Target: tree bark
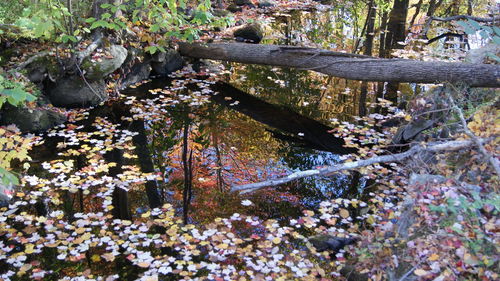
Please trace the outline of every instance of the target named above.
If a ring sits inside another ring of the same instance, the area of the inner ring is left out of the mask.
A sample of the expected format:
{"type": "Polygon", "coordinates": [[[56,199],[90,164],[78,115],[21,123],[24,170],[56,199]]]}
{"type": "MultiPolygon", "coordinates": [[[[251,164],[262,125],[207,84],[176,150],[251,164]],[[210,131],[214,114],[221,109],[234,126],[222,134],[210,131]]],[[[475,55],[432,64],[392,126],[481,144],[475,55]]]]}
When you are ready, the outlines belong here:
{"type": "Polygon", "coordinates": [[[388,30],[386,34],[385,41],[386,39],[385,45],[386,49],[402,49],[403,45],[398,44],[398,42],[404,42],[406,37],[405,28],[406,21],[408,10],[409,0],[395,0],[393,7],[389,15],[388,30]]]}
{"type": "Polygon", "coordinates": [[[286,46],[249,44],[241,43],[221,43],[201,44],[180,42],[179,47],[180,53],[185,56],[253,64],[271,65],[285,67],[290,67],[308,70],[312,70],[337,77],[355,80],[380,82],[440,83],[445,82],[466,84],[473,87],[500,87],[500,66],[498,65],[418,61],[403,59],[384,59],[361,55],[334,52],[318,49],[286,46]]]}

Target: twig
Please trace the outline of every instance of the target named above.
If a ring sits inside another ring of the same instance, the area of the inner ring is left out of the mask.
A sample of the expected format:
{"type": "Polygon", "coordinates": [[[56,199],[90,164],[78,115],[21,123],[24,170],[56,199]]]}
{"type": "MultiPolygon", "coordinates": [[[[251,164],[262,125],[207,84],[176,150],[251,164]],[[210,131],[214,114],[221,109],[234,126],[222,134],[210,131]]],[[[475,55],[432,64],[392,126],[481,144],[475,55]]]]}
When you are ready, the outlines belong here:
{"type": "Polygon", "coordinates": [[[89,44],[85,50],[78,52],[76,57],[77,61],[76,63],[79,64],[81,64],[84,59],[92,54],[98,47],[101,43],[101,41],[102,37],[100,37],[94,41],[90,44],[89,44]]]}
{"type": "Polygon", "coordinates": [[[17,68],[14,69],[17,71],[19,71],[23,69],[33,62],[37,59],[44,56],[48,55],[49,53],[48,51],[44,51],[44,52],[37,53],[37,54],[31,57],[25,61],[23,63],[19,64],[17,68]]]}
{"type": "Polygon", "coordinates": [[[79,64],[75,64],[76,67],[85,83],[92,92],[92,93],[98,97],[101,97],[92,87],[89,83],[85,77],[83,72],[79,66],[79,64]]]}
{"type": "Polygon", "coordinates": [[[409,275],[413,273],[413,272],[417,267],[418,266],[420,265],[420,263],[414,266],[402,276],[401,277],[398,281],[404,281],[409,275]]]}
{"type": "MultiPolygon", "coordinates": [[[[379,163],[396,162],[400,162],[420,152],[431,152],[454,151],[466,148],[474,145],[476,143],[471,140],[466,140],[464,141],[452,141],[441,143],[435,142],[424,145],[416,145],[405,152],[396,154],[372,157],[373,158],[324,167],[326,168],[308,170],[296,172],[282,178],[275,179],[249,184],[232,186],[231,191],[237,191],[243,194],[266,187],[279,185],[302,178],[313,176],[329,176],[335,173],[345,170],[351,170],[379,163]]],[[[479,143],[485,142],[485,140],[478,139],[479,143]]]]}
{"type": "Polygon", "coordinates": [[[471,131],[469,129],[467,125],[467,122],[464,116],[462,111],[456,104],[452,96],[448,93],[447,92],[447,96],[453,108],[457,113],[461,122],[464,132],[464,133],[472,139],[478,148],[479,150],[492,166],[498,176],[500,176],[500,165],[498,160],[489,153],[476,135],[471,131]]]}

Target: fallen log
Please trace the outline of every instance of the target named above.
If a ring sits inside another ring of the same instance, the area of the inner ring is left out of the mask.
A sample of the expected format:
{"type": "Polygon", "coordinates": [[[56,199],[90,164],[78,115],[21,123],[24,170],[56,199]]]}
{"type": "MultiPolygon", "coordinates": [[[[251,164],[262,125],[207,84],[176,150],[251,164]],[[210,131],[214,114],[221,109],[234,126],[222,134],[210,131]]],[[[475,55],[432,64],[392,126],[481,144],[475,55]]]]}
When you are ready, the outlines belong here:
{"type": "Polygon", "coordinates": [[[473,87],[500,87],[500,65],[441,62],[432,62],[403,59],[386,59],[360,55],[329,51],[320,49],[289,46],[248,44],[242,43],[213,43],[205,44],[180,42],[179,49],[181,55],[197,58],[211,59],[244,63],[268,65],[297,68],[307,70],[312,70],[337,77],[355,80],[378,82],[441,83],[445,82],[466,84],[473,87]]]}

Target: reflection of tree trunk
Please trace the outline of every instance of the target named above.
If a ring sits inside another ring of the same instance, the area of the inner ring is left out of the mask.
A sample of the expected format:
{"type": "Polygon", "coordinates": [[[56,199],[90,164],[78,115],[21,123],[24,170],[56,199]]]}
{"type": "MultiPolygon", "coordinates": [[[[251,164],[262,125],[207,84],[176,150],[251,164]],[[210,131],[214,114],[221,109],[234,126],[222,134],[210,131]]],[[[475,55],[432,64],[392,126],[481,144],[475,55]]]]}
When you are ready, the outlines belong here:
{"type": "MultiPolygon", "coordinates": [[[[381,17],[380,30],[381,30],[379,38],[379,57],[383,58],[387,57],[387,55],[385,49],[385,40],[387,25],[388,17],[388,13],[384,12],[381,17]]],[[[384,82],[378,82],[377,85],[377,91],[376,95],[377,99],[379,98],[383,98],[384,92],[384,82]]],[[[381,108],[377,106],[376,110],[374,111],[379,112],[381,108]]]]}
{"type": "Polygon", "coordinates": [[[265,124],[282,132],[288,135],[281,134],[281,136],[287,138],[287,140],[302,144],[307,147],[325,151],[330,151],[337,154],[347,154],[356,152],[356,149],[344,147],[345,142],[342,138],[338,138],[329,132],[332,128],[321,123],[315,120],[299,114],[283,107],[271,104],[266,102],[225,83],[218,83],[212,86],[213,90],[219,92],[219,95],[214,95],[210,98],[218,103],[223,104],[234,110],[242,113],[261,123],[265,124]],[[228,106],[235,101],[239,101],[238,105],[228,106]],[[231,100],[225,98],[230,96],[231,100]]]}
{"type": "Polygon", "coordinates": [[[184,224],[188,224],[188,218],[189,208],[191,200],[192,194],[192,150],[189,152],[188,140],[189,136],[189,122],[187,119],[183,130],[183,143],[182,158],[184,174],[184,179],[183,202],[183,220],[184,224]]]}
{"type": "MultiPolygon", "coordinates": [[[[388,30],[385,40],[385,52],[389,58],[392,49],[402,49],[404,45],[402,45],[397,42],[404,42],[406,37],[406,30],[405,25],[407,16],[409,0],[395,0],[393,7],[389,15],[388,30]]],[[[386,89],[386,94],[385,98],[393,102],[397,102],[397,92],[399,87],[399,83],[388,83],[386,89]]]]}
{"type": "Polygon", "coordinates": [[[412,30],[411,29],[414,25],[415,21],[419,14],[421,9],[422,3],[423,5],[423,0],[419,0],[415,7],[416,9],[414,14],[411,20],[409,25],[408,30],[412,30]]]}
{"type": "Polygon", "coordinates": [[[426,14],[427,17],[432,17],[434,14],[436,7],[436,0],[430,0],[429,5],[429,7],[426,14]]]}
{"type": "Polygon", "coordinates": [[[376,12],[374,5],[374,1],[370,0],[369,6],[368,9],[366,33],[366,37],[364,45],[364,50],[363,54],[368,56],[372,56],[373,43],[374,35],[374,31],[376,12]]]}
{"type": "Polygon", "coordinates": [[[217,166],[216,175],[217,185],[221,193],[225,191],[224,186],[224,181],[222,175],[222,171],[223,167],[222,158],[220,150],[219,137],[217,132],[213,132],[212,137],[214,145],[216,156],[216,162],[217,166]]]}
{"type": "MultiPolygon", "coordinates": [[[[368,7],[368,12],[366,24],[366,35],[363,54],[371,57],[373,47],[374,31],[376,12],[374,5],[374,1],[370,0],[368,7]]],[[[360,91],[359,106],[358,110],[359,116],[364,116],[367,114],[366,105],[366,101],[368,89],[368,82],[362,82],[360,91]]]]}
{"type": "Polygon", "coordinates": [[[388,13],[386,12],[384,12],[381,18],[380,29],[381,30],[379,38],[379,57],[383,58],[387,57],[385,50],[385,39],[387,32],[386,28],[387,30],[388,13]]]}
{"type": "MultiPolygon", "coordinates": [[[[147,139],[145,130],[144,125],[144,121],[140,120],[134,120],[130,125],[129,130],[139,133],[133,137],[133,141],[135,148],[136,155],[138,156],[139,162],[140,167],[142,172],[147,173],[154,173],[155,171],[153,162],[151,158],[151,154],[148,148],[147,143],[147,139]]],[[[163,202],[159,192],[159,188],[158,184],[156,180],[150,180],[145,183],[146,188],[146,192],[150,208],[156,208],[162,206],[163,202]]]]}
{"type": "Polygon", "coordinates": [[[367,113],[367,109],[366,104],[368,88],[368,82],[362,82],[361,84],[359,101],[358,110],[358,115],[361,117],[366,115],[367,113]]]}
{"type": "MultiPolygon", "coordinates": [[[[130,220],[132,218],[129,201],[128,195],[128,191],[116,186],[113,192],[112,197],[112,202],[113,208],[112,213],[114,218],[126,220],[130,220]]],[[[104,156],[107,162],[115,162],[116,166],[109,168],[109,176],[115,177],[119,174],[123,172],[122,166],[123,164],[123,154],[122,150],[116,148],[111,151],[107,152],[104,156]]]]}
{"type": "Polygon", "coordinates": [[[405,42],[406,32],[405,26],[408,10],[409,0],[395,0],[393,8],[389,14],[388,31],[386,35],[385,42],[385,48],[398,49],[404,47],[397,42],[405,42]]]}

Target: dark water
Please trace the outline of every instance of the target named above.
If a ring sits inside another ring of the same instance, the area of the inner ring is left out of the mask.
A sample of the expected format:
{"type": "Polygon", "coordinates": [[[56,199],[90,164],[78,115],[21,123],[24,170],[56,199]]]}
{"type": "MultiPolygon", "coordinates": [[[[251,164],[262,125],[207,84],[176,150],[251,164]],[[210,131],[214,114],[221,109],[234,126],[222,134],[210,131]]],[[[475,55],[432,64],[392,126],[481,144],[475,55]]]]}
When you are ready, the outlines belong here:
{"type": "MultiPolygon", "coordinates": [[[[316,208],[320,201],[338,197],[355,198],[362,196],[366,181],[356,173],[325,178],[318,177],[303,179],[286,185],[264,189],[241,197],[227,191],[234,185],[256,182],[286,175],[293,172],[339,163],[339,155],[355,152],[341,146],[344,142],[329,133],[332,120],[353,121],[363,103],[359,104],[360,82],[328,77],[314,72],[261,66],[225,63],[225,72],[218,75],[218,82],[211,82],[199,77],[187,84],[185,77],[156,79],[124,91],[125,97],[91,110],[88,119],[76,122],[75,126],[83,126],[82,130],[91,133],[97,128],[91,124],[98,118],[103,118],[123,129],[139,133],[132,139],[138,159],[127,159],[119,149],[106,154],[105,161],[119,163],[115,173],[119,173],[120,165],[135,165],[144,172],[154,173],[164,176],[162,180],[145,182],[144,186],[128,193],[130,210],[121,210],[125,216],[134,216],[153,206],[158,199],[176,204],[179,214],[182,214],[182,194],[186,184],[186,167],[190,168],[192,191],[190,214],[194,222],[208,221],[218,216],[226,216],[238,212],[258,215],[264,218],[284,219],[298,216],[304,208],[316,208]],[[253,203],[245,207],[240,203],[246,199],[253,203]]],[[[294,12],[289,16],[277,16],[270,25],[274,31],[267,33],[267,43],[292,44],[324,44],[318,47],[338,49],[347,47],[354,30],[343,20],[336,20],[343,12],[339,10],[310,12],[294,12]]],[[[52,137],[47,139],[45,146],[35,148],[34,162],[48,161],[56,148],[65,138],[52,137]]],[[[369,84],[368,101],[374,101],[373,85],[369,84]]]]}

